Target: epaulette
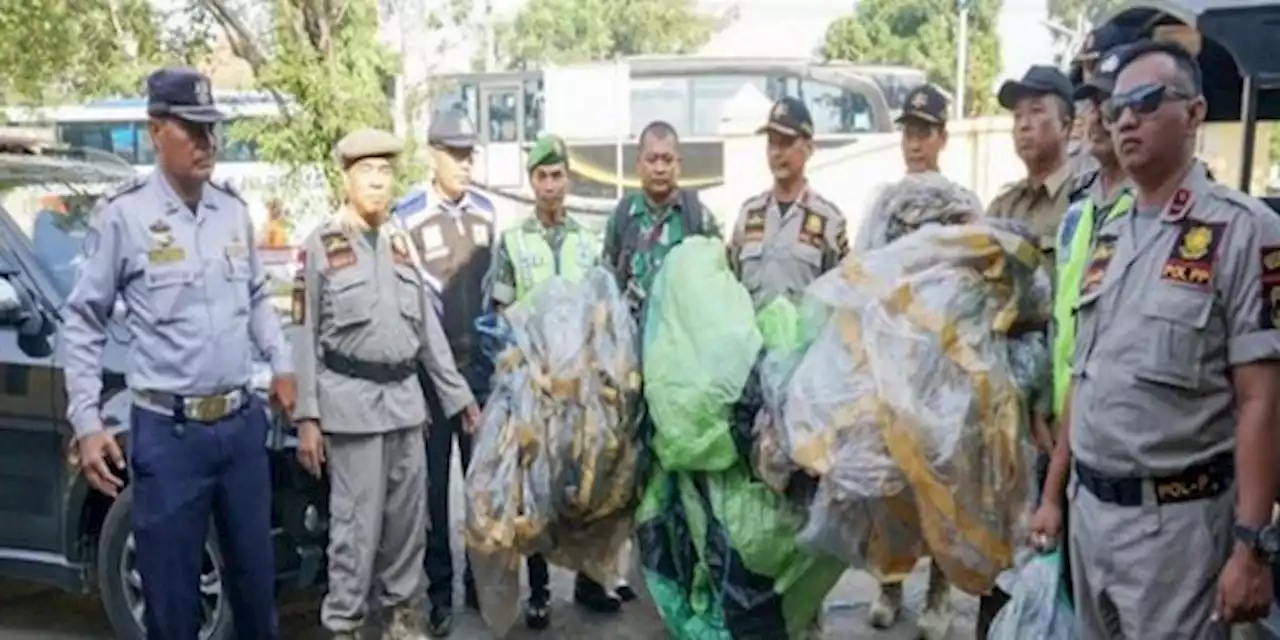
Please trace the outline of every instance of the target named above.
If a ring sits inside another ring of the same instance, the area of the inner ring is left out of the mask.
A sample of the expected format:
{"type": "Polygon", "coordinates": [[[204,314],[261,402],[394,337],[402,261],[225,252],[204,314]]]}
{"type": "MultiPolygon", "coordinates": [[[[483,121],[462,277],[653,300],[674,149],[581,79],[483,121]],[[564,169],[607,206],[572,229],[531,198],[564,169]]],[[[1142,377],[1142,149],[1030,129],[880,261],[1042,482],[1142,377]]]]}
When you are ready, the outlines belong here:
{"type": "Polygon", "coordinates": [[[1265,203],[1249,195],[1217,182],[1210,184],[1209,194],[1238,206],[1252,213],[1269,216],[1275,215],[1265,203]]]}
{"type": "Polygon", "coordinates": [[[428,204],[428,198],[426,190],[417,190],[404,197],[394,204],[392,208],[392,213],[396,215],[406,216],[426,209],[428,204]]]}
{"type": "Polygon", "coordinates": [[[740,207],[741,210],[747,210],[751,209],[762,208],[766,206],[771,193],[770,191],[764,191],[754,196],[752,196],[743,201],[742,205],[740,207]]]}
{"type": "Polygon", "coordinates": [[[490,213],[495,212],[495,205],[489,197],[473,188],[467,188],[467,196],[474,205],[490,213]]]}
{"type": "Polygon", "coordinates": [[[100,203],[108,203],[121,197],[129,193],[139,190],[146,184],[147,178],[144,176],[137,176],[119,184],[103,195],[100,200],[100,203]]]}
{"type": "Polygon", "coordinates": [[[249,202],[240,194],[240,192],[227,181],[214,181],[210,180],[209,184],[216,189],[236,199],[243,205],[247,207],[249,202]]]}
{"type": "Polygon", "coordinates": [[[808,191],[807,196],[810,205],[817,204],[818,206],[826,209],[825,213],[833,217],[842,217],[842,213],[838,206],[828,199],[817,193],[812,191],[808,191]]]}
{"type": "Polygon", "coordinates": [[[1072,183],[1069,187],[1068,196],[1068,202],[1073,203],[1083,199],[1087,193],[1088,189],[1097,181],[1100,175],[1100,171],[1096,170],[1077,175],[1074,179],[1072,183]]]}

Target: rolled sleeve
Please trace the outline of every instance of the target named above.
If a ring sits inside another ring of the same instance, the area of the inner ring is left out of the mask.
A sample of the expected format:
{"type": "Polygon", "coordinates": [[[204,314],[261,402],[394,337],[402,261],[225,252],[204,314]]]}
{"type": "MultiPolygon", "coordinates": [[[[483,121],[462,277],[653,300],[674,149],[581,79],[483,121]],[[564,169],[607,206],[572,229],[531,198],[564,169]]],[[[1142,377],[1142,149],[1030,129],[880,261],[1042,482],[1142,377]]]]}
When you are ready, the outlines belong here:
{"type": "Polygon", "coordinates": [[[119,284],[121,245],[124,240],[123,220],[117,208],[108,203],[99,206],[81,249],[81,259],[75,283],[64,308],[63,344],[65,359],[64,377],[68,401],[68,417],[78,438],[102,430],[99,404],[102,387],[102,355],[106,340],[106,327],[111,318],[119,284]]]}
{"type": "Polygon", "coordinates": [[[1235,366],[1268,360],[1280,360],[1280,221],[1270,212],[1254,212],[1236,217],[1223,254],[1227,258],[1224,293],[1228,333],[1227,357],[1230,365],[1235,366]]]}

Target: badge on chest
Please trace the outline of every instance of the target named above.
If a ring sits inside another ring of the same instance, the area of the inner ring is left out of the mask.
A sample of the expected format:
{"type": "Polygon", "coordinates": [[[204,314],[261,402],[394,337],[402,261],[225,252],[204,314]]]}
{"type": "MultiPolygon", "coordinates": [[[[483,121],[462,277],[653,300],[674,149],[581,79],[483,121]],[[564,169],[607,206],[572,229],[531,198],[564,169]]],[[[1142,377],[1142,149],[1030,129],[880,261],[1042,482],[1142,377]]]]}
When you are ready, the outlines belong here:
{"type": "Polygon", "coordinates": [[[765,233],[766,224],[765,209],[754,209],[747,212],[744,224],[743,236],[744,242],[759,242],[763,240],[765,233]]]}
{"type": "Polygon", "coordinates": [[[1188,218],[1181,222],[1181,230],[1161,270],[1161,279],[1202,287],[1211,285],[1219,246],[1226,228],[1226,223],[1210,223],[1188,218]]]}
{"type": "Polygon", "coordinates": [[[179,262],[185,259],[185,250],[177,245],[170,226],[163,220],[157,220],[148,227],[150,235],[150,247],[148,251],[148,262],[154,265],[169,264],[179,262]]]}
{"type": "Polygon", "coordinates": [[[341,269],[354,265],[356,261],[355,253],[349,239],[342,232],[330,232],[321,236],[321,241],[325,254],[328,268],[332,270],[341,269]]]}
{"type": "Polygon", "coordinates": [[[799,233],[799,239],[801,243],[818,248],[822,247],[825,234],[826,224],[826,219],[816,213],[811,211],[807,211],[804,216],[799,233]]]}

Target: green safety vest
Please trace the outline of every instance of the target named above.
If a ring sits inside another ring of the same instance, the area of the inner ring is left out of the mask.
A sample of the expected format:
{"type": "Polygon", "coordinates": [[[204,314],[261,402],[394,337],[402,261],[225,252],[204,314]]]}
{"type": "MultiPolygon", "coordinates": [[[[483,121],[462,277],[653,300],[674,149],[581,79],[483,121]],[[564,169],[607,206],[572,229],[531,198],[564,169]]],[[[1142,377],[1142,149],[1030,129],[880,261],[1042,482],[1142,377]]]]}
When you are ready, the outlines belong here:
{"type": "MultiPolygon", "coordinates": [[[[1088,261],[1093,240],[1095,205],[1091,199],[1085,199],[1080,215],[1072,227],[1065,223],[1059,227],[1057,244],[1060,259],[1058,264],[1053,309],[1055,330],[1052,350],[1054,415],[1062,415],[1071,378],[1071,362],[1075,346],[1076,325],[1074,314],[1080,291],[1079,285],[1088,261]],[[1064,260],[1061,251],[1066,253],[1064,260]]],[[[1128,213],[1133,204],[1133,197],[1126,191],[1119,196],[1107,214],[1107,222],[1128,213]]]]}
{"type": "Polygon", "coordinates": [[[532,225],[524,224],[508,232],[506,249],[515,269],[516,300],[522,300],[539,285],[558,275],[571,281],[580,281],[589,269],[596,264],[600,250],[599,244],[594,235],[579,227],[567,229],[558,254],[554,252],[542,229],[532,225]]]}

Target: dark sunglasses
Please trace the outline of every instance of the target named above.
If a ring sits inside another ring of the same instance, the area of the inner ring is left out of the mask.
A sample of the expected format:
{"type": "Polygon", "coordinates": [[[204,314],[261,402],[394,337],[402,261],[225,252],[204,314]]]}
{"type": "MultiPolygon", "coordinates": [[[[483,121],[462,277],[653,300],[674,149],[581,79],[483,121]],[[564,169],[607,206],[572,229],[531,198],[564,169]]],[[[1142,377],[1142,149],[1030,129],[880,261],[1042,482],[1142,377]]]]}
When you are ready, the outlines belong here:
{"type": "Polygon", "coordinates": [[[1111,124],[1117,121],[1126,109],[1131,109],[1138,116],[1151,114],[1166,102],[1180,100],[1189,100],[1195,96],[1163,84],[1154,83],[1140,86],[1128,92],[1113,94],[1100,104],[1103,120],[1111,124]]]}

